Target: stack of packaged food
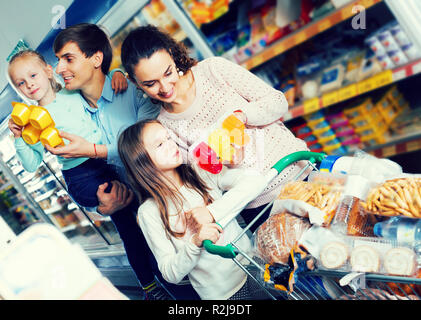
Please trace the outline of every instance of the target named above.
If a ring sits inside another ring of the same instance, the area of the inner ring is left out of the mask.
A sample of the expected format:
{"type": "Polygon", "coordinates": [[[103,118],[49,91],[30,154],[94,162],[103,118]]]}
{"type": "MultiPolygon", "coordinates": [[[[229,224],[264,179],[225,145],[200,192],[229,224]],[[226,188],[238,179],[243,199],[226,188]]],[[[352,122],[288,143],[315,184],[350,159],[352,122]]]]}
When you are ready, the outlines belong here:
{"type": "MultiPolygon", "coordinates": [[[[281,287],[275,280],[283,278],[275,275],[280,266],[290,265],[282,271],[291,273],[315,268],[319,270],[341,272],[345,275],[352,273],[373,273],[383,276],[386,283],[389,276],[408,277],[417,278],[420,272],[421,226],[421,175],[404,173],[399,165],[391,160],[377,158],[358,150],[353,156],[327,156],[321,163],[318,171],[313,171],[306,181],[292,181],[286,184],[275,201],[269,219],[257,229],[253,236],[256,257],[266,264],[266,273],[262,276],[265,282],[287,291],[292,291],[285,283],[281,287]],[[312,262],[310,268],[308,262],[309,258],[312,262]]],[[[421,291],[419,286],[412,284],[413,294],[421,291]]],[[[402,294],[401,290],[396,289],[395,294],[402,294]]]]}

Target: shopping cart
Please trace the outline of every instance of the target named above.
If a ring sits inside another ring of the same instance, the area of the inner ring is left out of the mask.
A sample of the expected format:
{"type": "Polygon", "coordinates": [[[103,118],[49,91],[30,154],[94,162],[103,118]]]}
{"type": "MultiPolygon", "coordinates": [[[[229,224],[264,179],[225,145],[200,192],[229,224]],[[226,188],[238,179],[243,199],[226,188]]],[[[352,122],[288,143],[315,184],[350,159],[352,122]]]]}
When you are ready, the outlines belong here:
{"type": "MultiPolygon", "coordinates": [[[[284,300],[387,300],[420,299],[421,291],[421,278],[402,277],[365,273],[353,273],[337,271],[315,269],[311,270],[302,269],[294,273],[295,281],[292,291],[275,289],[272,283],[261,281],[262,276],[267,271],[264,266],[264,262],[257,257],[252,257],[236,244],[272,205],[276,199],[268,203],[263,209],[242,231],[232,242],[224,246],[215,245],[210,240],[206,240],[202,243],[206,251],[224,258],[231,259],[240,268],[260,287],[265,296],[263,299],[284,300]],[[240,254],[250,263],[244,265],[236,258],[240,254]]],[[[299,151],[286,156],[276,163],[267,174],[269,182],[283,171],[286,167],[298,161],[308,161],[293,180],[297,180],[300,176],[310,168],[317,171],[316,163],[320,163],[326,156],[325,154],[306,151],[299,151]]],[[[235,216],[220,226],[224,228],[235,216]]]]}

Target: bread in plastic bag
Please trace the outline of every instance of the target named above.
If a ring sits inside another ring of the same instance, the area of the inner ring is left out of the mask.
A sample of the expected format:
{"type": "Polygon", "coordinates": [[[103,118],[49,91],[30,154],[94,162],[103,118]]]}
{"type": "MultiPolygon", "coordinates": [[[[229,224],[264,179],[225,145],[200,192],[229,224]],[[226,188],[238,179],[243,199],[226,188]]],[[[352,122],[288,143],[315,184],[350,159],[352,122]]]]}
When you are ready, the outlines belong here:
{"type": "Polygon", "coordinates": [[[287,264],[291,250],[298,241],[302,234],[311,227],[310,222],[306,219],[284,211],[275,214],[271,214],[267,220],[256,230],[253,236],[253,240],[257,256],[261,258],[265,263],[272,264],[276,263],[287,264]]]}

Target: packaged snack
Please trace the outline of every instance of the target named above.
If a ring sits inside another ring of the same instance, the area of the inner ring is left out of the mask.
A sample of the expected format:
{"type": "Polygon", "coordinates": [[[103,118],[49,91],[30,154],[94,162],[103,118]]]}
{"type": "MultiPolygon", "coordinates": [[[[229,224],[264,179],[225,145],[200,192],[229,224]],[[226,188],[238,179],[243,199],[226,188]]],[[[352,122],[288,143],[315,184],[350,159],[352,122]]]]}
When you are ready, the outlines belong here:
{"type": "Polygon", "coordinates": [[[315,121],[308,123],[308,126],[313,130],[313,134],[317,136],[319,136],[330,129],[328,122],[322,119],[318,122],[315,121]]]}
{"type": "Polygon", "coordinates": [[[391,26],[390,31],[392,35],[400,47],[402,47],[406,45],[411,44],[411,42],[406,34],[403,30],[399,23],[396,22],[391,26]]]}
{"type": "Polygon", "coordinates": [[[365,201],[361,202],[361,204],[366,211],[372,214],[384,216],[397,216],[401,215],[413,218],[421,218],[421,177],[416,175],[403,175],[402,177],[386,180],[382,183],[377,184],[369,190],[365,201]]]}
{"type": "Polygon", "coordinates": [[[380,238],[370,237],[360,237],[340,235],[335,233],[328,229],[316,226],[312,226],[311,228],[304,232],[299,241],[299,245],[309,252],[317,261],[317,268],[324,270],[333,270],[347,272],[358,272],[411,277],[416,275],[418,266],[416,252],[410,247],[402,245],[394,241],[380,238]]]}
{"type": "Polygon", "coordinates": [[[399,50],[400,48],[397,42],[394,37],[393,38],[391,31],[387,29],[389,28],[385,28],[381,30],[380,30],[378,34],[376,35],[378,39],[381,43],[387,52],[396,51],[394,50],[399,50]]]}
{"type": "Polygon", "coordinates": [[[341,87],[345,76],[345,68],[342,64],[338,64],[324,70],[324,71],[322,76],[320,89],[322,93],[337,89],[341,87]]]}
{"type": "Polygon", "coordinates": [[[331,129],[328,129],[328,130],[318,135],[318,142],[324,145],[328,142],[336,138],[335,132],[331,129]]]}
{"type": "Polygon", "coordinates": [[[349,123],[348,119],[343,112],[339,112],[341,113],[338,113],[326,116],[326,120],[327,120],[331,128],[334,129],[339,128],[348,124],[349,123]]]}
{"type": "Polygon", "coordinates": [[[365,40],[365,42],[370,49],[377,55],[375,56],[382,56],[386,55],[386,50],[383,46],[380,41],[376,36],[377,35],[372,35],[365,40]]]}
{"type": "Polygon", "coordinates": [[[383,54],[385,55],[381,55],[377,56],[377,60],[378,60],[381,66],[384,70],[387,70],[392,69],[396,67],[396,65],[392,59],[388,54],[383,54]]]}
{"type": "Polygon", "coordinates": [[[392,60],[395,64],[397,66],[401,66],[407,64],[409,61],[408,57],[405,55],[404,51],[400,48],[390,51],[388,51],[388,55],[392,60]]]}
{"type": "Polygon", "coordinates": [[[312,172],[309,177],[309,181],[296,181],[288,182],[282,189],[279,195],[273,205],[272,210],[276,212],[284,210],[302,217],[308,217],[312,224],[327,226],[329,225],[336,211],[345,182],[345,177],[342,175],[328,173],[312,172]]]}
{"type": "Polygon", "coordinates": [[[408,44],[401,47],[403,52],[407,56],[410,61],[413,61],[417,59],[421,58],[421,54],[420,50],[413,44],[411,43],[408,44]]]}

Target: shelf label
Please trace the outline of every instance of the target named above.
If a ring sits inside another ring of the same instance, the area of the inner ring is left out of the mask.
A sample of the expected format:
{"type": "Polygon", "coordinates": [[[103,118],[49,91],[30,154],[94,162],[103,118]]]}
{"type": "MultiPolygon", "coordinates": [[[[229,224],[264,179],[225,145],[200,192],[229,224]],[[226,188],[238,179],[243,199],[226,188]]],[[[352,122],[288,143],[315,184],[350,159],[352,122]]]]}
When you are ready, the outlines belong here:
{"type": "Polygon", "coordinates": [[[421,145],[420,140],[416,140],[414,141],[410,141],[406,143],[406,151],[408,152],[415,151],[421,149],[421,145]]]}
{"type": "Polygon", "coordinates": [[[304,114],[308,114],[313,112],[319,110],[320,108],[319,98],[317,97],[315,98],[314,98],[304,101],[303,106],[304,110],[304,114]]]}
{"type": "Polygon", "coordinates": [[[375,88],[381,87],[389,84],[393,82],[393,73],[391,70],[387,70],[378,74],[373,77],[374,78],[373,80],[375,83],[375,88]]]}
{"type": "Polygon", "coordinates": [[[332,26],[332,23],[330,19],[326,19],[322,21],[318,24],[318,31],[321,32],[322,32],[328,29],[332,26]]]}
{"type": "Polygon", "coordinates": [[[339,92],[338,90],[334,90],[336,91],[329,92],[322,95],[322,106],[325,107],[329,106],[338,102],[339,100],[339,92]]]}
{"type": "Polygon", "coordinates": [[[305,32],[305,30],[302,31],[298,33],[294,36],[295,44],[296,45],[300,44],[306,41],[307,40],[307,36],[305,32]]]}
{"type": "Polygon", "coordinates": [[[375,89],[375,77],[374,77],[358,82],[357,85],[357,90],[358,94],[361,94],[372,90],[375,89]]]}
{"type": "Polygon", "coordinates": [[[286,48],[285,45],[285,43],[281,41],[280,43],[276,44],[273,48],[273,49],[275,56],[280,54],[284,52],[286,48]]]}
{"type": "Polygon", "coordinates": [[[353,97],[357,95],[357,86],[356,84],[352,84],[338,90],[338,101],[343,101],[353,97]]]}
{"type": "Polygon", "coordinates": [[[382,157],[387,157],[392,156],[396,154],[396,150],[395,145],[391,145],[393,146],[385,147],[382,149],[382,157]]]}
{"type": "Polygon", "coordinates": [[[263,63],[264,62],[264,58],[263,58],[262,54],[259,54],[255,56],[252,59],[252,64],[253,66],[257,66],[263,63]]]}

